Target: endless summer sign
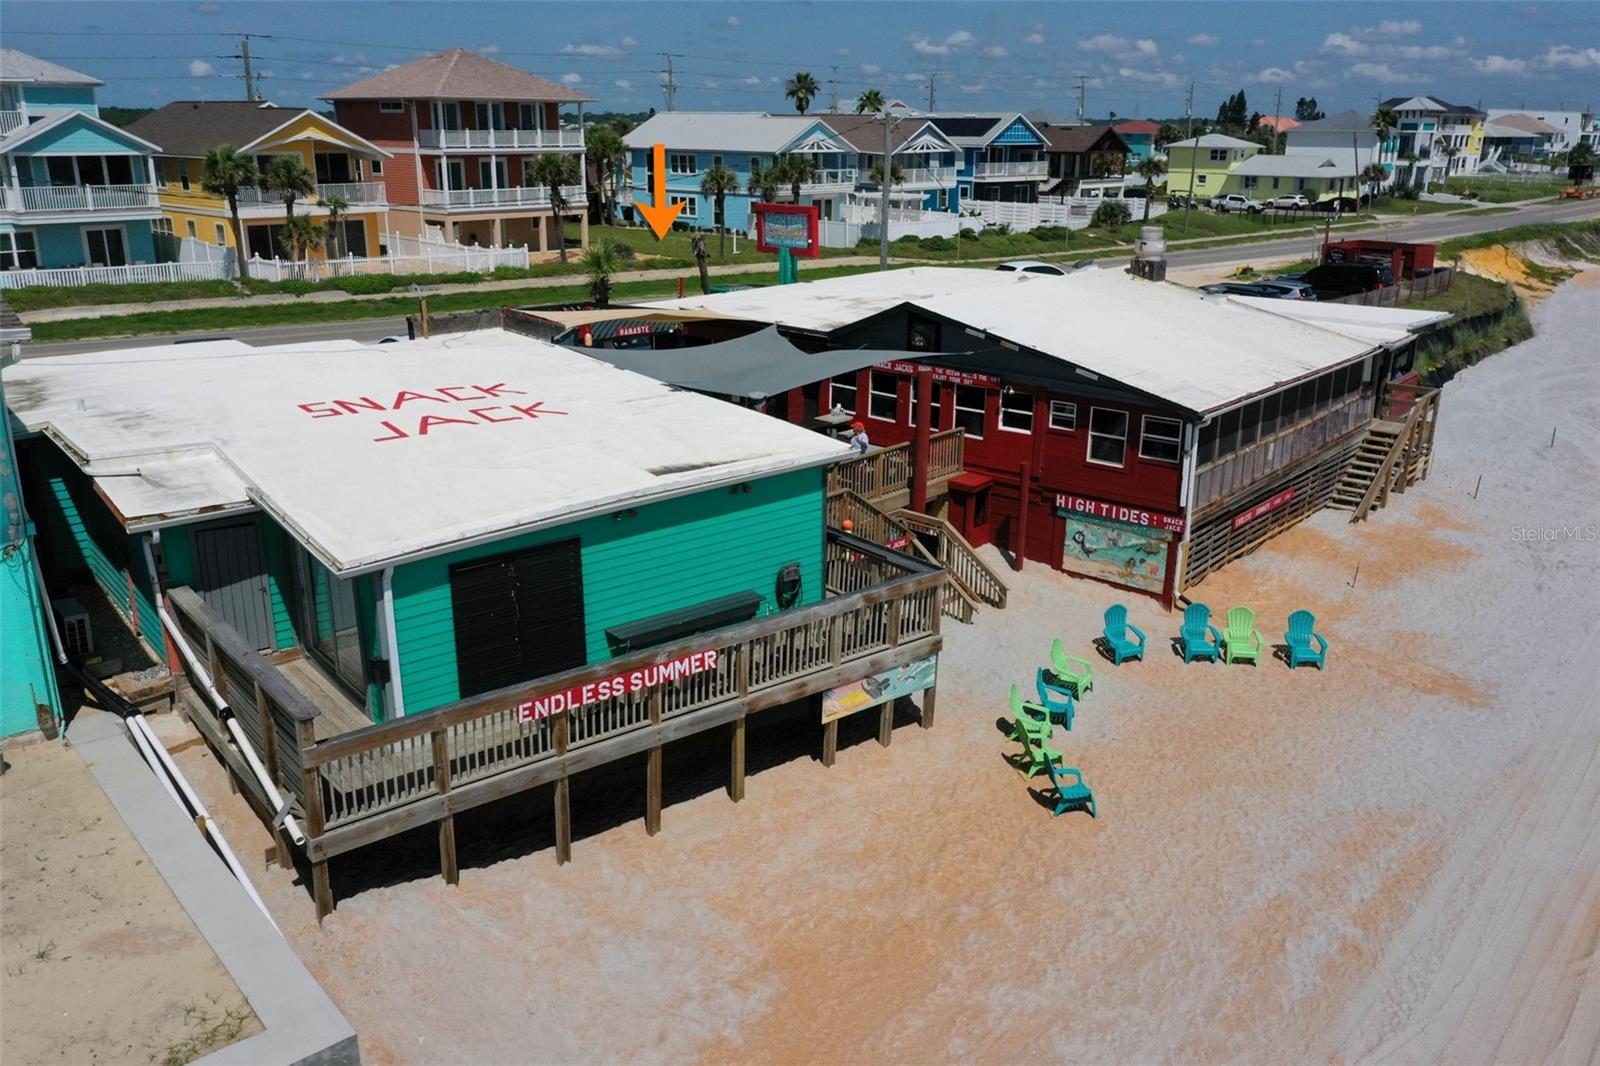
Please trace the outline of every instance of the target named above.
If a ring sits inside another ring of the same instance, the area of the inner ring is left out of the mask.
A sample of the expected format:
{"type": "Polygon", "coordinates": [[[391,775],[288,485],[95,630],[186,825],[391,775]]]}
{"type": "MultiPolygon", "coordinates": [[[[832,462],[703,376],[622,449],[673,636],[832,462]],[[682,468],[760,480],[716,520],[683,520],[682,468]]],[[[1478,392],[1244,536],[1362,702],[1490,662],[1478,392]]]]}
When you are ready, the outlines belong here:
{"type": "Polygon", "coordinates": [[[1184,527],[1184,518],[1069,494],[1057,494],[1056,505],[1059,511],[1080,513],[1090,516],[1180,533],[1184,527]]]}
{"type": "Polygon", "coordinates": [[[708,649],[655,665],[640,668],[533,698],[518,704],[516,708],[520,722],[529,722],[556,714],[576,710],[595,702],[636,693],[714,669],[718,664],[719,650],[708,649]]]}
{"type": "Polygon", "coordinates": [[[369,411],[386,413],[390,417],[377,421],[384,433],[372,438],[375,443],[426,436],[455,427],[475,427],[564,415],[568,412],[546,408],[545,401],[517,402],[507,398],[528,395],[526,391],[501,382],[488,385],[463,385],[437,386],[427,390],[400,389],[391,400],[387,392],[376,398],[368,396],[301,403],[296,406],[314,419],[359,415],[369,411]]]}

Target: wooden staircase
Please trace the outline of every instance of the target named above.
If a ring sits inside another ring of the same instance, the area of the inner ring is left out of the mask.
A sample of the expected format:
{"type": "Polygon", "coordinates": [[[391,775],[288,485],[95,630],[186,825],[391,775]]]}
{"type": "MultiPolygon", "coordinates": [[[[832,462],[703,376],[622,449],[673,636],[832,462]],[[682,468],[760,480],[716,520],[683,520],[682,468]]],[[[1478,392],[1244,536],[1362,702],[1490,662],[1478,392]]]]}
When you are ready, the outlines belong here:
{"type": "Polygon", "coordinates": [[[1439,390],[1409,385],[1388,387],[1381,410],[1393,414],[1397,406],[1409,405],[1401,421],[1378,419],[1372,423],[1335,488],[1328,507],[1352,511],[1351,522],[1363,521],[1372,511],[1386,506],[1390,492],[1403,493],[1407,487],[1425,478],[1430,468],[1439,403],[1439,390]]]}

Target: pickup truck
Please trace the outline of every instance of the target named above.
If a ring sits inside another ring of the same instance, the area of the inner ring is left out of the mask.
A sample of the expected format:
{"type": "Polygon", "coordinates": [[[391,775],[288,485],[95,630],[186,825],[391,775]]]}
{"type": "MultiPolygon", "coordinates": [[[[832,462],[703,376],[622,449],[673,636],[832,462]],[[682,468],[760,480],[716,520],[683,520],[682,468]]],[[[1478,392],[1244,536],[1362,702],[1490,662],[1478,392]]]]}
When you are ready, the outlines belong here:
{"type": "Polygon", "coordinates": [[[1234,212],[1257,213],[1261,212],[1265,209],[1264,205],[1242,194],[1228,194],[1215,197],[1209,202],[1214,210],[1224,213],[1234,212]]]}

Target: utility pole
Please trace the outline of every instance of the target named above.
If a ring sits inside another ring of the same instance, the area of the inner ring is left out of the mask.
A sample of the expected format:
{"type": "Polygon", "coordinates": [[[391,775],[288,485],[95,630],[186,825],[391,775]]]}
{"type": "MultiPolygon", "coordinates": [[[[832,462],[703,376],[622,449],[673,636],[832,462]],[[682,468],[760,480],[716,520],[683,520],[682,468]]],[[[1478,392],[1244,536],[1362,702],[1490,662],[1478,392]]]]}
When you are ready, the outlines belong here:
{"type": "MultiPolygon", "coordinates": [[[[1190,213],[1195,197],[1195,169],[1198,147],[1191,143],[1189,150],[1191,155],[1190,178],[1188,193],[1185,200],[1183,232],[1187,235],[1190,213]]],[[[1193,141],[1193,104],[1195,88],[1195,82],[1191,81],[1186,100],[1186,140],[1193,141]]]]}
{"type": "Polygon", "coordinates": [[[259,101],[261,97],[256,88],[256,79],[253,72],[250,50],[250,42],[252,38],[271,39],[271,35],[255,34],[238,34],[239,51],[233,55],[218,58],[241,59],[243,67],[243,79],[247,101],[259,101]]]}
{"type": "Polygon", "coordinates": [[[837,114],[839,110],[839,96],[838,65],[831,65],[832,78],[830,78],[831,96],[831,112],[837,114]]]}
{"type": "Polygon", "coordinates": [[[1273,154],[1283,154],[1280,143],[1282,108],[1281,110],[1282,92],[1281,83],[1277,88],[1276,92],[1273,123],[1274,137],[1273,143],[1274,147],[1273,154]]]}
{"type": "Polygon", "coordinates": [[[932,114],[935,110],[936,96],[936,84],[937,72],[930,72],[928,83],[928,112],[932,114]]]}
{"type": "Polygon", "coordinates": [[[669,112],[675,110],[675,91],[676,87],[674,76],[673,60],[676,54],[668,53],[662,53],[665,60],[665,70],[661,72],[665,75],[664,87],[666,108],[669,112]]]}
{"type": "MultiPolygon", "coordinates": [[[[884,137],[880,181],[880,270],[888,271],[890,193],[892,174],[891,138],[894,125],[886,108],[879,117],[884,127],[884,137]]],[[[930,87],[930,102],[932,98],[932,91],[930,87]]]]}
{"type": "Polygon", "coordinates": [[[1077,114],[1078,124],[1082,126],[1085,122],[1086,106],[1086,77],[1083,75],[1077,75],[1078,89],[1077,114]]]}

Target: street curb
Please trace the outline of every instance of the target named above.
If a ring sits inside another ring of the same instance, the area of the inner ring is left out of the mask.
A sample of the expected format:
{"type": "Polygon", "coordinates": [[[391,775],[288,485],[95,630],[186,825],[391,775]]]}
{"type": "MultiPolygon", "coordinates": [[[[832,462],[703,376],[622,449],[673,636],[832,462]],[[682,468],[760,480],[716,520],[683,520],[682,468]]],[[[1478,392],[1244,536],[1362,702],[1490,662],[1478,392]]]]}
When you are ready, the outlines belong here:
{"type": "Polygon", "coordinates": [[[73,746],[248,1002],[265,1030],[197,1060],[204,1066],[259,1064],[355,1066],[360,1062],[357,1033],[277,931],[257,909],[193,823],[173,801],[130,742],[124,725],[115,716],[86,709],[75,718],[68,733],[73,746]]]}

